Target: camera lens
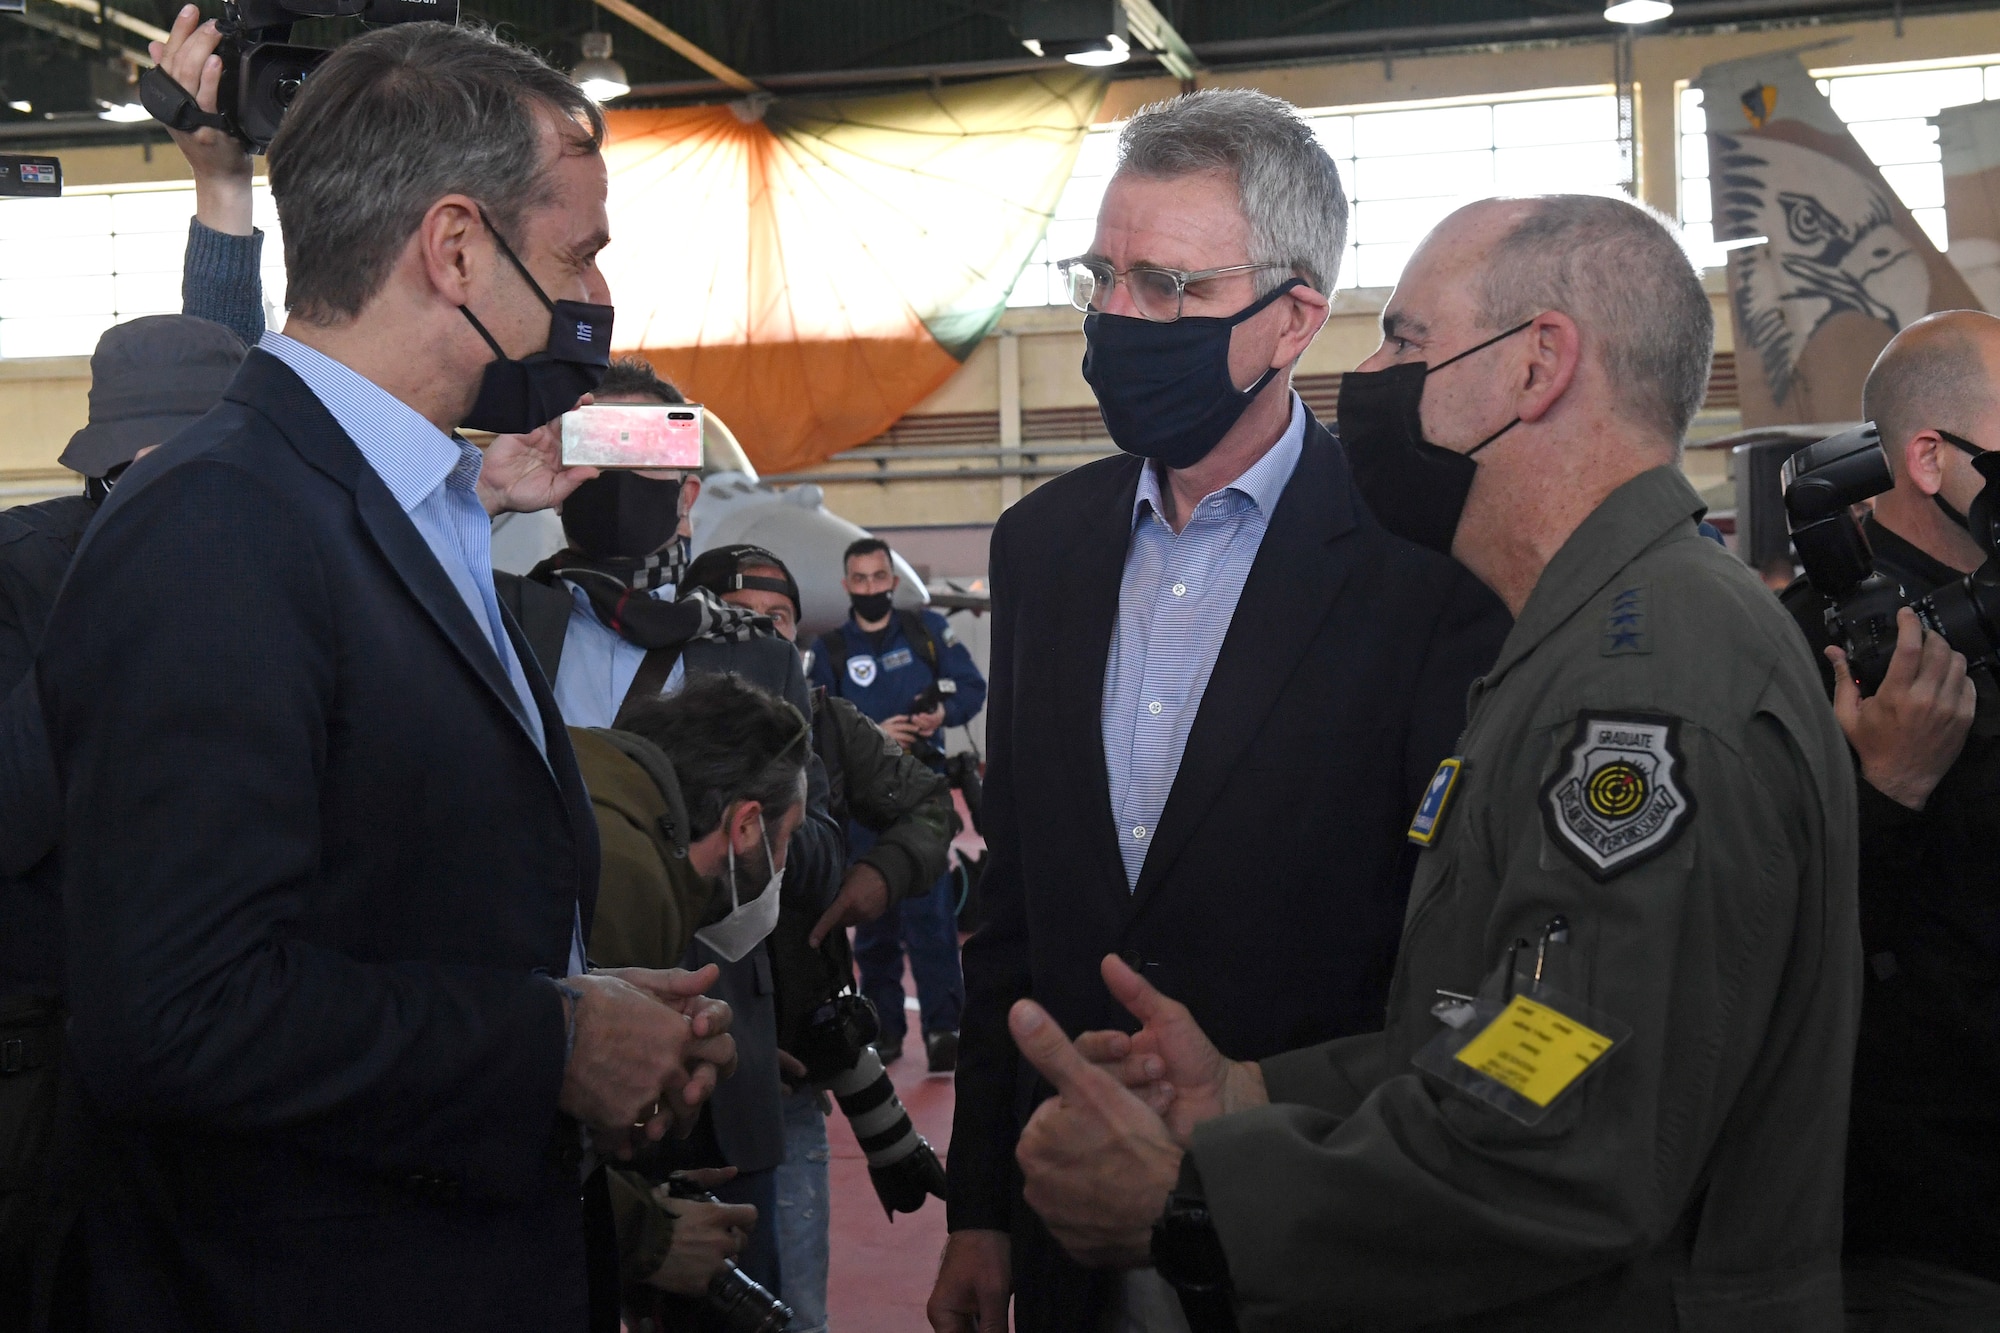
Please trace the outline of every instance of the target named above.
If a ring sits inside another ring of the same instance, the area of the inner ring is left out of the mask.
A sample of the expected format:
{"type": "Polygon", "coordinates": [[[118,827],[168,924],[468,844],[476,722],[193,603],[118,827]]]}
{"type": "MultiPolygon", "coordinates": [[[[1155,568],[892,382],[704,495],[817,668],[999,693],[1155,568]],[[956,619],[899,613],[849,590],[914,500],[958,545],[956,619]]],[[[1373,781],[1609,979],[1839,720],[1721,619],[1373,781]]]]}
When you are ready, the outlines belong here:
{"type": "Polygon", "coordinates": [[[273,100],[280,109],[289,108],[302,88],[303,75],[281,77],[275,81],[273,89],[273,100]]]}

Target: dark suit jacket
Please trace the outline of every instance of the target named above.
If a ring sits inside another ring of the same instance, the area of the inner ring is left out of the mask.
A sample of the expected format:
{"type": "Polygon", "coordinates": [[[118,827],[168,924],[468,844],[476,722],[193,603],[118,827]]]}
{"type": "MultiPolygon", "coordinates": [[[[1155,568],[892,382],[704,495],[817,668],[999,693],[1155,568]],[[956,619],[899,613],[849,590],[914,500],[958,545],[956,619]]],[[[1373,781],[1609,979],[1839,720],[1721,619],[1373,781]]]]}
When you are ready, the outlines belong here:
{"type": "Polygon", "coordinates": [[[1502,605],[1458,564],[1385,533],[1353,492],[1340,444],[1311,421],[1300,461],[1269,523],[1205,693],[1135,893],[1129,891],[1113,828],[1099,713],[1141,461],[1125,456],[1091,464],[1036,490],[1003,516],[992,537],[993,627],[985,816],[990,855],[981,888],[992,918],[964,949],[967,994],[949,1167],[951,1227],[1013,1230],[1017,1328],[1095,1330],[1110,1278],[1071,1265],[1021,1199],[1013,1149],[1021,1126],[1048,1089],[1018,1056],[1005,1026],[1010,1003],[1031,994],[1070,1032],[1136,1026],[1101,983],[1100,959],[1117,951],[1165,993],[1183,1002],[1227,1056],[1247,1060],[1381,1026],[1414,857],[1405,835],[1422,790],[1462,729],[1468,684],[1493,661],[1510,622],[1502,605]]]}
{"type": "Polygon", "coordinates": [[[545,763],[488,640],[387,488],[308,388],[275,357],[253,351],[218,408],[126,475],[83,544],[49,626],[37,673],[65,803],[64,860],[73,1054],[95,1122],[97,1157],[87,1210],[100,1323],[121,1330],[583,1328],[585,1275],[576,1126],[556,1110],[566,1053],[561,1000],[541,973],[564,974],[578,904],[587,928],[598,874],[595,824],[560,720],[536,670],[528,668],[548,745],[545,763]]]}

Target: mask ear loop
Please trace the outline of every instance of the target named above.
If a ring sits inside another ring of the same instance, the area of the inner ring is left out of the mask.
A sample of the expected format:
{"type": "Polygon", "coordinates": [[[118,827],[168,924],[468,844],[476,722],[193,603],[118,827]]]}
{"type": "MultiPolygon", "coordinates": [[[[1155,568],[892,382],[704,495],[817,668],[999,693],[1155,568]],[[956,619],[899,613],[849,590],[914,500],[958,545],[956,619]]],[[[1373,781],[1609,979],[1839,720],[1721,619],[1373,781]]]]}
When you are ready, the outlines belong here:
{"type": "MultiPolygon", "coordinates": [[[[1532,326],[1538,314],[1434,366],[1426,368],[1426,376],[1514,335],[1532,326]]],[[[1517,417],[1481,441],[1465,453],[1465,457],[1472,458],[1521,423],[1521,419],[1517,417]]]]}
{"type": "MultiPolygon", "coordinates": [[[[1269,307],[1277,299],[1295,289],[1308,285],[1304,279],[1294,276],[1229,319],[1228,327],[1232,329],[1269,307]]],[[[1251,399],[1263,391],[1283,367],[1270,367],[1250,386],[1239,392],[1242,398],[1251,399]]]]}
{"type": "MultiPolygon", "coordinates": [[[[512,249],[480,204],[478,211],[481,220],[501,251],[548,311],[553,315],[556,307],[512,249]]],[[[497,360],[504,361],[511,359],[489,331],[467,306],[460,304],[459,310],[486,343],[497,360]]]]}

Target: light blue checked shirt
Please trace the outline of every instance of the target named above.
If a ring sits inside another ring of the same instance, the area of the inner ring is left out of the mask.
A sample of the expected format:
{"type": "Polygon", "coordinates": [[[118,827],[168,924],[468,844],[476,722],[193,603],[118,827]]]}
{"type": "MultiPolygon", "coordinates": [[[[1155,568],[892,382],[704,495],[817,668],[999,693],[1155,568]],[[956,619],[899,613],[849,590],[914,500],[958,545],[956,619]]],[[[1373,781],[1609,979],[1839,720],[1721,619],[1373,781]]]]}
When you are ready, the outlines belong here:
{"type": "MultiPolygon", "coordinates": [[[[517,696],[517,714],[546,758],[546,735],[524,670],[506,633],[492,579],[490,522],[475,489],[483,459],[475,445],[445,434],[413,408],[352,369],[295,340],[268,330],[257,345],[293,370],[334,417],[410,519],[491,644],[517,696]]],[[[583,971],[580,927],[573,933],[571,973],[583,971]]]]}
{"type": "Polygon", "coordinates": [[[1200,501],[1185,528],[1177,536],[1162,515],[1159,475],[1150,463],[1141,473],[1131,517],[1133,532],[1123,571],[1118,613],[1109,652],[1102,699],[1102,727],[1112,808],[1129,889],[1135,889],[1210,677],[1271,516],[1301,457],[1306,420],[1304,404],[1294,393],[1290,423],[1276,444],[1236,481],[1200,501]]]}

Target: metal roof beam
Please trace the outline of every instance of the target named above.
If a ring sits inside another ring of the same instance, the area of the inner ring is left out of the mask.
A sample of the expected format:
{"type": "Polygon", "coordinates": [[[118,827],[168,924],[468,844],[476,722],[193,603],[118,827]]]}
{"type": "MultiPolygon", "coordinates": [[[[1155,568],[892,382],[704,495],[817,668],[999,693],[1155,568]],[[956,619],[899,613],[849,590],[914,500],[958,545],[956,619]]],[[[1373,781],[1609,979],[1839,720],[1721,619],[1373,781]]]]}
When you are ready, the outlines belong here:
{"type": "Polygon", "coordinates": [[[725,85],[741,93],[752,94],[764,91],[756,82],[717,59],[699,46],[627,0],[594,0],[600,7],[650,36],[700,68],[725,85]]]}
{"type": "Polygon", "coordinates": [[[1128,30],[1146,48],[1156,53],[1161,64],[1167,71],[1182,81],[1191,81],[1201,66],[1200,60],[1174,27],[1150,0],[1121,0],[1127,16],[1128,30]]]}

